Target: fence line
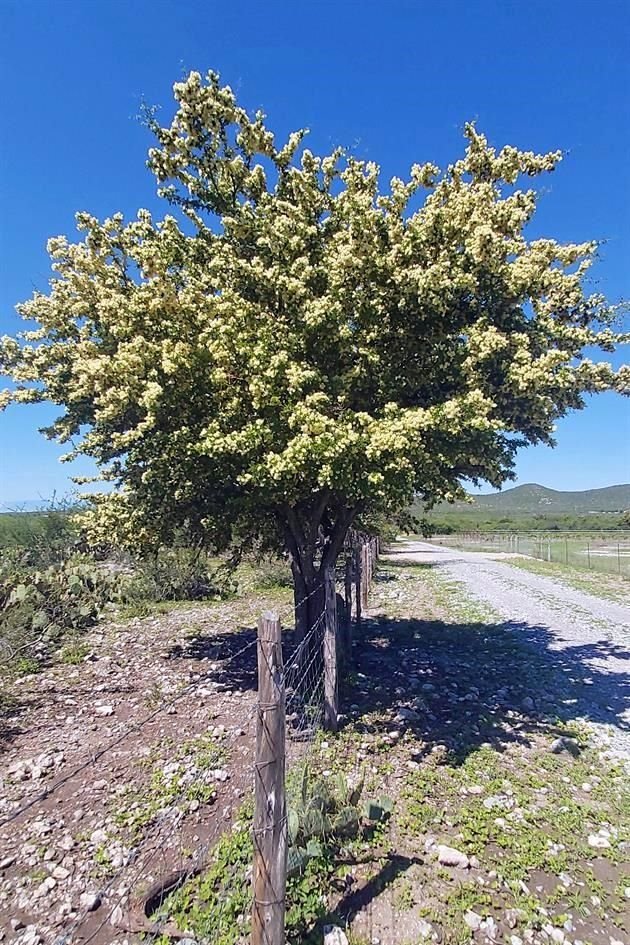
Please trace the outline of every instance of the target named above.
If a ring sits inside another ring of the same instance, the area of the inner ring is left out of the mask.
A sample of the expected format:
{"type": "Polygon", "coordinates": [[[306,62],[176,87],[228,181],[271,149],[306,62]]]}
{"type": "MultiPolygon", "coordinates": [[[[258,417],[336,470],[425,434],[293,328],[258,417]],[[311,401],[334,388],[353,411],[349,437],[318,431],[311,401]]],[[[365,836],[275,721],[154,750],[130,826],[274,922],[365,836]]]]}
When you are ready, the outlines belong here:
{"type": "Polygon", "coordinates": [[[493,551],[526,556],[549,562],[630,578],[630,535],[612,531],[607,534],[563,534],[543,532],[537,534],[468,532],[459,534],[435,536],[430,541],[464,550],[493,551]]]}
{"type": "MultiPolygon", "coordinates": [[[[324,605],[301,642],[283,664],[281,619],[278,614],[266,612],[259,621],[257,730],[255,773],[255,805],[253,829],[254,857],[253,868],[252,945],[285,945],[286,892],[290,844],[292,839],[287,801],[287,746],[296,732],[300,741],[313,745],[319,728],[336,732],[338,723],[340,677],[352,663],[352,620],[359,627],[367,609],[369,590],[374,576],[379,547],[375,538],[353,533],[346,545],[346,558],[341,568],[338,594],[335,570],[329,567],[324,574],[324,605]]],[[[299,755],[304,765],[308,763],[308,748],[299,755]]],[[[299,863],[300,853],[293,857],[299,863]]]]}

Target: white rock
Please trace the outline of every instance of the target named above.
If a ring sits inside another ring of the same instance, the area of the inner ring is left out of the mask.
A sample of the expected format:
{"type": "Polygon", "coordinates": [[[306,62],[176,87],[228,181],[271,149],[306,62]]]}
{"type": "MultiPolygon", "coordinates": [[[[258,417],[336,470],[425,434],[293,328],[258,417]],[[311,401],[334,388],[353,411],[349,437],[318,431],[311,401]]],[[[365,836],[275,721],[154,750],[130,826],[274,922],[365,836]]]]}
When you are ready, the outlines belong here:
{"type": "Polygon", "coordinates": [[[493,795],[486,798],[482,802],[485,809],[490,810],[496,807],[502,807],[506,806],[505,802],[505,798],[497,795],[493,795]]]}
{"type": "Polygon", "coordinates": [[[102,829],[98,829],[93,831],[90,837],[91,843],[96,844],[101,844],[105,842],[107,838],[106,832],[102,829]]]}
{"type": "Polygon", "coordinates": [[[113,715],[114,711],[113,706],[109,705],[99,705],[101,706],[96,706],[95,711],[97,715],[102,716],[109,716],[113,715]]]}
{"type": "Polygon", "coordinates": [[[509,928],[512,929],[516,928],[518,922],[522,915],[522,910],[515,908],[505,910],[505,916],[506,922],[509,928]]]}
{"type": "Polygon", "coordinates": [[[593,848],[601,849],[605,849],[610,848],[610,842],[606,837],[599,834],[593,834],[588,836],[588,845],[593,848]]]}
{"type": "Polygon", "coordinates": [[[339,926],[324,926],[323,945],[348,945],[348,939],[344,931],[339,926]]]}
{"type": "Polygon", "coordinates": [[[223,782],[227,781],[229,778],[229,773],[223,769],[217,769],[212,772],[213,777],[218,781],[223,782]]]}
{"type": "Polygon", "coordinates": [[[565,751],[575,756],[580,753],[579,745],[575,740],[564,736],[561,736],[553,741],[550,746],[550,751],[555,754],[559,754],[565,751]]]}
{"type": "Polygon", "coordinates": [[[523,945],[523,941],[519,936],[515,935],[511,935],[510,938],[510,945],[523,945]]]}
{"type": "Polygon", "coordinates": [[[20,945],[39,945],[43,940],[34,925],[28,925],[24,934],[19,938],[20,945]]]}
{"type": "Polygon", "coordinates": [[[412,709],[405,707],[401,707],[398,711],[394,721],[414,721],[419,719],[420,717],[419,713],[412,709]]]}
{"type": "Polygon", "coordinates": [[[50,890],[47,879],[39,884],[33,892],[33,898],[37,899],[46,897],[49,894],[50,890]]]}
{"type": "Polygon", "coordinates": [[[551,928],[550,936],[553,942],[557,943],[557,945],[562,945],[565,939],[565,934],[562,928],[551,928]]]}
{"type": "Polygon", "coordinates": [[[465,923],[471,930],[476,931],[480,929],[483,920],[482,916],[471,910],[465,912],[463,918],[465,923]]]}
{"type": "Polygon", "coordinates": [[[469,858],[463,853],[454,848],[444,845],[438,845],[438,862],[442,865],[463,868],[468,868],[470,864],[469,858]]]}
{"type": "Polygon", "coordinates": [[[15,762],[8,767],[7,772],[13,781],[22,781],[27,780],[30,776],[30,772],[25,763],[23,762],[15,762]]]}
{"type": "Polygon", "coordinates": [[[433,926],[428,922],[425,919],[421,918],[418,923],[417,928],[418,933],[421,938],[428,938],[432,935],[433,931],[433,926]]]}
{"type": "Polygon", "coordinates": [[[64,880],[68,878],[71,872],[60,864],[53,869],[52,874],[53,878],[57,880],[64,880]]]}
{"type": "Polygon", "coordinates": [[[96,911],[101,904],[101,899],[96,893],[81,893],[80,900],[79,899],[81,908],[88,912],[96,911]]]}

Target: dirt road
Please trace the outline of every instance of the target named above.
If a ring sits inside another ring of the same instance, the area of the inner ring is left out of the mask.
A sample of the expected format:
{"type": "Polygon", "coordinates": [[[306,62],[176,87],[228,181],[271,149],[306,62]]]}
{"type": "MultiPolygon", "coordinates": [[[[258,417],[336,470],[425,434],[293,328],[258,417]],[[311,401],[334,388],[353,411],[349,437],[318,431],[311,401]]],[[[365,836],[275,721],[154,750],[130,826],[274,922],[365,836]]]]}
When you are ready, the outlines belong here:
{"type": "Polygon", "coordinates": [[[459,551],[419,541],[399,541],[387,556],[391,560],[405,560],[431,565],[464,585],[468,593],[485,604],[515,632],[526,629],[529,640],[559,664],[571,685],[570,700],[573,716],[580,715],[595,725],[600,738],[609,742],[612,751],[630,759],[630,607],[570,588],[553,578],[517,569],[489,554],[459,551]]]}

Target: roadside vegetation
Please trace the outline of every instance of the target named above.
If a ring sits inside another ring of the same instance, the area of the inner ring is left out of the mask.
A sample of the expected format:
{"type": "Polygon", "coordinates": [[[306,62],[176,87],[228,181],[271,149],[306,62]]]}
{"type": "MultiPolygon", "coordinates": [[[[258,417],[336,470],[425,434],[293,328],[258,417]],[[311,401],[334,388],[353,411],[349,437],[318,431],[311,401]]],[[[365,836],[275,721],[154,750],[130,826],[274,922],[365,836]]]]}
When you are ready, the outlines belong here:
{"type": "MultiPolygon", "coordinates": [[[[628,513],[620,512],[598,512],[581,514],[571,513],[539,513],[493,512],[479,510],[451,509],[442,506],[427,516],[427,530],[434,534],[473,533],[490,533],[527,534],[563,532],[569,533],[576,532],[595,535],[618,531],[628,531],[629,527],[628,513]]],[[[414,512],[422,518],[422,509],[416,508],[414,512]]]]}
{"type": "Polygon", "coordinates": [[[516,557],[508,560],[510,566],[533,573],[551,577],[564,584],[589,594],[621,603],[630,604],[630,583],[627,578],[618,575],[597,573],[571,565],[566,565],[556,562],[547,562],[532,558],[516,557]]]}
{"type": "Polygon", "coordinates": [[[0,545],[0,677],[8,680],[38,671],[52,660],[79,663],[84,647],[82,636],[87,630],[108,617],[127,619],[168,612],[185,602],[191,604],[230,598],[241,590],[264,589],[291,584],[287,561],[268,555],[249,556],[245,559],[212,556],[203,549],[191,547],[182,532],[176,545],[141,557],[108,547],[91,548],[85,544],[74,513],[62,509],[39,513],[23,513],[25,521],[21,523],[17,512],[0,536],[5,546],[0,545]]]}

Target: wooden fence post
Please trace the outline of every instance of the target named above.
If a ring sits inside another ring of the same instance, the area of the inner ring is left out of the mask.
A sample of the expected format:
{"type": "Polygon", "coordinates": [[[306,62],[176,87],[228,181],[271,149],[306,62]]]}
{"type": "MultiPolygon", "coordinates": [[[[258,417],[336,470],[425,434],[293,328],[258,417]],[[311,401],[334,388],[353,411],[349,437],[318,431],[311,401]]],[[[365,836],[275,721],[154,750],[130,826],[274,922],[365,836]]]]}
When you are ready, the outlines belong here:
{"type": "Polygon", "coordinates": [[[344,596],[340,593],[335,593],[335,600],[336,624],[336,652],[338,671],[338,678],[342,677],[346,663],[347,657],[345,646],[346,640],[345,626],[346,622],[346,612],[344,596]]]}
{"type": "Polygon", "coordinates": [[[338,701],[337,660],[337,623],[335,581],[335,573],[333,568],[327,568],[324,575],[325,589],[325,606],[323,651],[324,663],[324,727],[330,731],[337,731],[338,701]]]}
{"type": "Polygon", "coordinates": [[[367,549],[367,545],[364,541],[361,545],[361,601],[362,609],[367,609],[368,603],[368,595],[369,569],[367,549]]]}
{"type": "Polygon", "coordinates": [[[362,611],[362,563],[360,550],[360,546],[355,546],[353,550],[353,564],[355,587],[355,613],[357,625],[361,625],[362,611]]]}
{"type": "Polygon", "coordinates": [[[280,619],[276,613],[266,611],[258,622],[258,694],[255,772],[255,805],[253,829],[254,850],[253,877],[252,945],[284,945],[285,939],[286,878],[287,864],[287,824],[285,786],[285,702],[280,619]]]}
{"type": "Polygon", "coordinates": [[[351,663],[352,657],[352,600],[353,566],[352,557],[347,557],[345,564],[344,587],[345,596],[344,647],[346,654],[347,664],[351,663]]]}

